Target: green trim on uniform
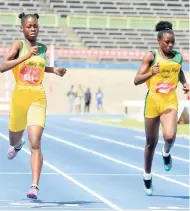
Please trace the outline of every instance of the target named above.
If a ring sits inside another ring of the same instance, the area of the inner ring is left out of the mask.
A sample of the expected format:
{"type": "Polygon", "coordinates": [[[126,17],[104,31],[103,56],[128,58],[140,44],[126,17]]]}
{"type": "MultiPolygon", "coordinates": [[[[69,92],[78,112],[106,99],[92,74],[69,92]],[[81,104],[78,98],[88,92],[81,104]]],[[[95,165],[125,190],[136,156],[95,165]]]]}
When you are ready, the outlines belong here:
{"type": "Polygon", "coordinates": [[[182,65],[183,59],[183,58],[180,52],[176,51],[177,50],[172,50],[172,52],[174,56],[172,59],[166,59],[161,56],[158,50],[159,49],[155,50],[156,55],[160,57],[161,59],[168,60],[175,62],[181,65],[182,65]]]}
{"type": "Polygon", "coordinates": [[[178,82],[175,89],[177,89],[179,83],[180,77],[180,72],[179,70],[178,77],[178,82]]]}
{"type": "Polygon", "coordinates": [[[19,50],[20,52],[23,48],[23,44],[24,45],[22,40],[21,45],[21,46],[19,50]]]}
{"type": "Polygon", "coordinates": [[[46,60],[46,54],[45,49],[45,45],[41,43],[38,43],[38,46],[40,46],[40,49],[38,54],[36,55],[40,56],[46,60]]]}
{"type": "Polygon", "coordinates": [[[144,111],[144,118],[145,116],[146,106],[147,102],[147,98],[149,94],[149,89],[148,91],[145,98],[144,111]]]}
{"type": "Polygon", "coordinates": [[[172,52],[175,56],[172,60],[171,58],[172,61],[180,64],[181,65],[182,65],[183,59],[183,58],[180,52],[173,50],[172,52]]]}
{"type": "MultiPolygon", "coordinates": [[[[21,56],[25,56],[22,54],[24,54],[28,53],[29,49],[29,48],[25,40],[22,40],[22,45],[19,51],[19,58],[21,56]]],[[[44,59],[46,60],[47,58],[45,50],[45,45],[41,43],[37,43],[39,47],[40,45],[39,53],[36,55],[39,56],[44,59]]]]}
{"type": "Polygon", "coordinates": [[[152,50],[154,51],[149,51],[153,53],[154,57],[154,58],[151,64],[150,63],[150,67],[152,67],[154,65],[157,58],[157,54],[156,50],[152,50]]]}

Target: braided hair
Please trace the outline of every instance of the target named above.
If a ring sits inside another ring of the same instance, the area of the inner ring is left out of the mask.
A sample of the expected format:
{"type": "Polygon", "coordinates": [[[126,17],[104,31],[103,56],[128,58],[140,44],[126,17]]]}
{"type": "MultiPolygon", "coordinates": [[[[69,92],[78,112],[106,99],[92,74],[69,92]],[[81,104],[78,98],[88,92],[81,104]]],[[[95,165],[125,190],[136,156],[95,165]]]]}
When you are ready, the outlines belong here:
{"type": "Polygon", "coordinates": [[[155,31],[159,32],[158,33],[157,38],[160,39],[162,38],[165,33],[173,34],[174,36],[174,32],[172,30],[172,23],[170,22],[164,21],[160,21],[160,22],[156,24],[155,31]]]}
{"type": "Polygon", "coordinates": [[[35,20],[39,19],[39,15],[37,13],[33,14],[29,14],[21,13],[21,15],[20,13],[18,17],[21,19],[21,24],[23,25],[25,19],[29,18],[30,17],[37,19],[35,20]]]}

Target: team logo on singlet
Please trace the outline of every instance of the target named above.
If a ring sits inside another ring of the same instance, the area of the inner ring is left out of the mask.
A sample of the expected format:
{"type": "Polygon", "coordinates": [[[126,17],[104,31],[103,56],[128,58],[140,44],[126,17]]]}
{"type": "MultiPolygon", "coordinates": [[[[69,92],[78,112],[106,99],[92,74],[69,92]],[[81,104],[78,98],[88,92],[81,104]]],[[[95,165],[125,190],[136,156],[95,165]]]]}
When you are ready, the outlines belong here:
{"type": "Polygon", "coordinates": [[[20,80],[26,83],[33,84],[35,84],[39,82],[40,78],[40,75],[42,66],[40,63],[39,65],[30,62],[27,64],[25,64],[21,67],[19,76],[20,80]]]}
{"type": "Polygon", "coordinates": [[[173,83],[159,82],[161,83],[157,83],[156,86],[156,92],[159,93],[167,94],[175,89],[175,84],[173,83]]]}

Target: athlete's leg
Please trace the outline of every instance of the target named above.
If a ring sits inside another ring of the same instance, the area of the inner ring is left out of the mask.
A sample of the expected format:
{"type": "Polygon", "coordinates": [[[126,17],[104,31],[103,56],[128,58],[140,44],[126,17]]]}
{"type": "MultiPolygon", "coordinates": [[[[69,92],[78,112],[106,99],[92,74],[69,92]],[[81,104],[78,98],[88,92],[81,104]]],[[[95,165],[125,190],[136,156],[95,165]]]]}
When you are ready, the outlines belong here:
{"type": "Polygon", "coordinates": [[[9,160],[13,159],[22,148],[22,146],[23,146],[25,142],[22,139],[23,134],[24,130],[18,131],[19,132],[14,132],[9,130],[9,139],[11,147],[9,147],[7,155],[8,159],[11,159],[9,160]]]}
{"type": "Polygon", "coordinates": [[[38,185],[39,183],[40,175],[43,162],[43,157],[41,149],[41,137],[43,132],[43,128],[40,126],[28,126],[28,132],[29,142],[31,153],[31,159],[32,177],[32,184],[38,185]]]}
{"type": "Polygon", "coordinates": [[[9,131],[9,139],[10,145],[15,147],[16,146],[21,142],[24,131],[25,130],[17,131],[19,132],[14,132],[10,130],[9,131]]]}
{"type": "Polygon", "coordinates": [[[164,151],[167,153],[169,153],[171,148],[173,145],[175,141],[177,129],[177,110],[173,109],[170,109],[166,111],[161,115],[160,120],[161,120],[163,136],[165,141],[164,147],[164,151]]]}
{"type": "Polygon", "coordinates": [[[146,141],[144,157],[144,161],[145,171],[146,174],[150,174],[151,172],[152,163],[155,150],[158,141],[159,135],[160,117],[157,117],[153,118],[145,118],[145,123],[146,141]]]}
{"type": "Polygon", "coordinates": [[[170,151],[172,147],[174,144],[176,136],[177,128],[177,110],[175,109],[168,109],[162,114],[160,118],[162,126],[163,135],[165,143],[163,147],[162,153],[163,157],[165,170],[168,171],[171,169],[172,165],[172,159],[170,153],[170,151]]]}
{"type": "Polygon", "coordinates": [[[148,195],[152,195],[153,193],[152,177],[151,172],[153,158],[156,146],[158,141],[159,136],[159,132],[160,118],[158,117],[154,117],[156,118],[145,118],[145,123],[146,141],[144,157],[144,164],[145,168],[144,173],[144,179],[143,177],[144,183],[144,189],[146,194],[148,195]]]}
{"type": "Polygon", "coordinates": [[[11,109],[9,120],[9,139],[11,147],[9,148],[8,153],[8,159],[13,159],[17,154],[20,149],[21,149],[24,142],[22,139],[23,134],[26,126],[27,118],[27,106],[21,105],[17,102],[13,103],[12,102],[11,109]]]}
{"type": "Polygon", "coordinates": [[[42,166],[43,162],[43,157],[41,149],[41,139],[43,131],[45,125],[46,111],[46,104],[45,99],[42,99],[37,102],[31,105],[28,112],[27,120],[28,128],[27,127],[28,132],[29,142],[31,153],[31,158],[32,178],[32,185],[27,195],[28,198],[37,199],[38,195],[38,192],[39,188],[38,188],[41,171],[42,166]]]}
{"type": "Polygon", "coordinates": [[[159,95],[152,93],[150,94],[148,90],[145,101],[144,116],[145,114],[145,125],[146,141],[144,157],[144,161],[145,171],[146,174],[150,174],[151,172],[152,163],[155,150],[158,140],[159,136],[160,116],[160,109],[159,111],[160,106],[160,102],[161,98],[160,99],[159,95]]]}

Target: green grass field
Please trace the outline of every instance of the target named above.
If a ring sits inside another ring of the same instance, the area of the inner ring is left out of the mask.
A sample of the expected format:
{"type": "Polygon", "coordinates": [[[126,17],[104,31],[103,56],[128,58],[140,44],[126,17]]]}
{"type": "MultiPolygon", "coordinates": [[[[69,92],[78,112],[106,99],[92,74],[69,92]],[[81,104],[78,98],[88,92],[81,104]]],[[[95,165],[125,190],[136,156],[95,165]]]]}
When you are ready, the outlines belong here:
{"type": "MultiPolygon", "coordinates": [[[[119,118],[120,119],[112,118],[86,118],[82,120],[87,120],[95,123],[104,124],[109,124],[115,126],[119,126],[128,128],[139,129],[144,129],[144,123],[142,122],[137,121],[133,119],[119,118]]],[[[189,124],[185,124],[181,125],[178,124],[178,129],[177,134],[180,135],[190,135],[190,126],[189,124]]]]}

